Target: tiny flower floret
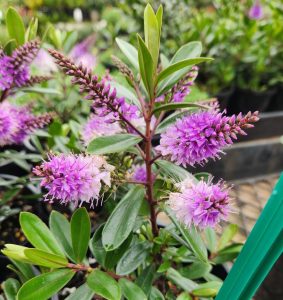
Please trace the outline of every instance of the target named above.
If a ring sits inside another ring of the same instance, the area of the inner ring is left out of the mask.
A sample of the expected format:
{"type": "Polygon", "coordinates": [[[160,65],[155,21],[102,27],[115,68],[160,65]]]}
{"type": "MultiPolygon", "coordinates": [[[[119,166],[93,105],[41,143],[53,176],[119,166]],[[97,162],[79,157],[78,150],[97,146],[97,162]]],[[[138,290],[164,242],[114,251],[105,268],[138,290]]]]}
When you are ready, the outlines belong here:
{"type": "Polygon", "coordinates": [[[192,179],[187,179],[179,184],[180,192],[170,193],[168,204],[175,214],[178,219],[188,227],[193,225],[203,229],[207,227],[214,227],[222,220],[226,220],[228,213],[232,210],[230,210],[228,190],[223,181],[220,181],[216,184],[212,184],[212,181],[206,182],[202,180],[198,182],[193,182],[192,179]]]}
{"type": "Polygon", "coordinates": [[[163,156],[167,156],[172,161],[179,165],[187,166],[189,165],[194,166],[196,163],[201,165],[210,158],[220,158],[220,154],[223,153],[223,148],[232,144],[233,143],[232,139],[236,139],[238,134],[245,135],[244,129],[253,127],[252,123],[258,121],[258,112],[252,113],[249,112],[245,117],[240,114],[237,116],[234,115],[230,117],[212,110],[209,110],[191,114],[179,120],[173,125],[169,127],[165,133],[161,134],[160,145],[156,148],[163,156]]]}
{"type": "Polygon", "coordinates": [[[103,156],[89,155],[60,154],[59,156],[50,155],[48,160],[33,169],[34,174],[42,178],[41,182],[41,186],[48,190],[45,196],[45,200],[51,203],[58,199],[63,204],[73,203],[76,206],[80,205],[84,202],[89,203],[93,206],[93,201],[99,199],[99,195],[102,187],[102,182],[109,186],[111,185],[111,172],[113,171],[114,167],[108,164],[103,156]]]}

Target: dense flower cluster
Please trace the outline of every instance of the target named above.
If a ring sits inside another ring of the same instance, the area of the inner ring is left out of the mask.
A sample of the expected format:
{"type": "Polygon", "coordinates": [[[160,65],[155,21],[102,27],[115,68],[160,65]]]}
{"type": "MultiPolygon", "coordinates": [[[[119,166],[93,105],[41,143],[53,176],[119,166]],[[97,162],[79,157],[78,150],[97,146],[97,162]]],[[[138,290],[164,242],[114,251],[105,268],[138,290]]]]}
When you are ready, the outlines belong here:
{"type": "Polygon", "coordinates": [[[232,139],[236,139],[238,134],[241,135],[246,135],[244,129],[253,127],[252,123],[258,121],[258,112],[252,113],[248,113],[245,117],[240,114],[237,116],[226,116],[222,113],[220,113],[210,110],[191,114],[179,120],[173,125],[169,127],[165,133],[161,134],[160,145],[156,148],[164,156],[168,156],[171,160],[179,165],[187,166],[189,165],[202,164],[210,158],[219,158],[219,154],[223,153],[222,149],[227,146],[233,143],[232,139]]]}
{"type": "Polygon", "coordinates": [[[54,200],[58,200],[64,204],[73,203],[76,207],[84,202],[89,203],[92,205],[94,200],[98,200],[102,185],[103,182],[110,187],[111,181],[111,171],[113,171],[114,167],[108,164],[103,157],[94,155],[85,155],[61,154],[57,156],[49,155],[49,160],[34,168],[33,173],[38,176],[42,177],[41,184],[48,191],[45,197],[46,201],[54,202],[54,200]]]}
{"type": "Polygon", "coordinates": [[[30,107],[26,106],[19,107],[11,104],[6,101],[0,104],[0,112],[1,110],[0,119],[0,146],[15,144],[21,144],[27,136],[32,133],[35,129],[43,127],[50,122],[52,118],[52,114],[45,114],[37,116],[33,115],[30,107]]]}
{"type": "MultiPolygon", "coordinates": [[[[146,168],[145,164],[141,165],[135,165],[132,172],[131,177],[132,180],[137,182],[146,183],[147,181],[147,177],[146,168]]],[[[156,173],[152,172],[151,175],[153,179],[154,179],[156,175],[154,174],[156,173]]]]}
{"type": "Polygon", "coordinates": [[[14,51],[11,56],[6,55],[2,49],[0,49],[0,90],[4,91],[9,89],[13,87],[19,87],[24,86],[29,79],[29,71],[28,66],[35,57],[39,49],[39,41],[33,41],[29,42],[15,50],[14,51]]]}
{"type": "Polygon", "coordinates": [[[188,227],[194,225],[202,228],[211,227],[215,227],[221,220],[225,220],[230,210],[228,190],[223,182],[221,181],[216,184],[212,184],[212,181],[206,182],[202,180],[198,182],[193,182],[190,178],[179,184],[180,192],[170,193],[168,204],[175,213],[177,218],[188,227]]]}

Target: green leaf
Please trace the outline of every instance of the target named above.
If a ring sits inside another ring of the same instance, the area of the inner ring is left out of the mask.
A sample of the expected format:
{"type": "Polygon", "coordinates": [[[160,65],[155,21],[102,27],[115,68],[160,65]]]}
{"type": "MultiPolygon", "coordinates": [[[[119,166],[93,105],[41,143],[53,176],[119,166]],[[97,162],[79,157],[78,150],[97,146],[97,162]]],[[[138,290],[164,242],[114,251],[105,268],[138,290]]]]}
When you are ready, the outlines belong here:
{"type": "Polygon", "coordinates": [[[197,284],[193,281],[187,278],[182,276],[179,272],[172,268],[169,268],[166,275],[168,279],[179,286],[184,290],[190,292],[198,287],[198,284],[197,284]]]}
{"type": "Polygon", "coordinates": [[[147,298],[143,291],[139,286],[132,282],[124,278],[122,278],[119,280],[119,284],[122,291],[123,296],[128,300],[146,300],[147,298]]]}
{"type": "Polygon", "coordinates": [[[120,49],[125,55],[130,62],[135,68],[137,70],[139,70],[138,59],[138,52],[136,48],[127,42],[122,40],[118,38],[115,39],[120,49]]]}
{"type": "Polygon", "coordinates": [[[27,88],[23,88],[20,90],[27,93],[31,93],[44,94],[53,95],[62,96],[61,92],[55,89],[51,88],[35,87],[25,87],[27,88]]]}
{"type": "Polygon", "coordinates": [[[105,136],[99,137],[92,140],[88,146],[87,150],[89,153],[100,154],[107,154],[112,153],[121,152],[137,144],[143,139],[138,136],[133,134],[115,134],[117,135],[105,136]]]}
{"type": "Polygon", "coordinates": [[[126,275],[131,273],[132,272],[145,261],[147,256],[148,256],[148,250],[150,247],[148,243],[145,242],[141,243],[135,244],[126,251],[118,263],[116,270],[117,275],[126,275]]]}
{"type": "Polygon", "coordinates": [[[187,178],[194,178],[193,175],[183,168],[174,164],[168,161],[162,160],[157,160],[156,159],[155,164],[159,166],[166,175],[173,178],[175,181],[179,182],[184,180],[187,178]]]}
{"type": "Polygon", "coordinates": [[[16,296],[18,291],[20,287],[20,285],[19,281],[13,278],[10,278],[5,281],[4,281],[2,285],[6,299],[9,300],[16,300],[16,296]]]}
{"type": "Polygon", "coordinates": [[[120,300],[121,296],[121,291],[120,287],[116,281],[110,276],[104,272],[100,271],[101,270],[95,269],[87,278],[87,283],[88,285],[96,294],[101,296],[109,300],[120,300]]]}
{"type": "Polygon", "coordinates": [[[218,243],[218,250],[220,250],[226,247],[228,244],[233,238],[237,233],[238,231],[238,226],[235,224],[229,224],[227,228],[225,228],[224,232],[222,234],[218,243]]]}
{"type": "Polygon", "coordinates": [[[137,185],[132,188],[117,205],[105,224],[102,234],[102,241],[104,248],[108,251],[114,250],[120,246],[130,234],[135,224],[136,219],[141,205],[144,197],[144,187],[137,185]]]}
{"type": "Polygon", "coordinates": [[[171,114],[160,123],[157,128],[155,132],[157,134],[159,134],[165,131],[170,125],[174,124],[177,120],[181,118],[190,112],[191,109],[187,109],[183,111],[178,111],[176,112],[171,114]]]}
{"type": "MultiPolygon", "coordinates": [[[[201,53],[202,49],[202,46],[200,42],[191,42],[187,44],[182,46],[176,53],[170,62],[170,66],[176,63],[187,59],[199,57],[201,53]]],[[[190,70],[190,66],[176,72],[158,84],[157,96],[159,96],[163,94],[167,91],[190,70]]]]}
{"type": "Polygon", "coordinates": [[[161,273],[165,272],[170,268],[171,264],[172,263],[168,260],[167,260],[163,262],[159,267],[157,271],[157,273],[161,273]]]}
{"type": "Polygon", "coordinates": [[[25,41],[25,29],[23,21],[21,17],[18,13],[13,7],[9,7],[6,13],[6,24],[9,35],[11,39],[15,39],[18,45],[23,45],[25,41]]]}
{"type": "Polygon", "coordinates": [[[25,41],[27,42],[32,40],[36,38],[37,34],[38,26],[38,19],[34,17],[33,17],[29,23],[29,25],[25,34],[25,41]]]}
{"type": "Polygon", "coordinates": [[[22,212],[20,215],[20,221],[21,227],[25,235],[29,241],[34,247],[44,251],[50,252],[56,254],[60,256],[64,256],[64,254],[53,235],[46,225],[35,215],[31,213],[27,212],[22,212]]]}
{"type": "Polygon", "coordinates": [[[27,263],[19,262],[21,261],[16,261],[12,259],[10,259],[17,269],[18,269],[22,276],[22,278],[24,282],[34,277],[35,275],[31,265],[27,263]]]}
{"type": "Polygon", "coordinates": [[[33,278],[25,283],[20,289],[17,295],[17,300],[47,300],[55,294],[65,286],[71,279],[74,276],[75,272],[69,269],[61,269],[46,273],[45,273],[33,278]]]}
{"type": "Polygon", "coordinates": [[[191,296],[186,292],[184,292],[180,294],[176,299],[177,300],[193,300],[191,296]]]}
{"type": "Polygon", "coordinates": [[[76,258],[76,262],[80,262],[85,258],[88,248],[90,237],[91,225],[88,213],[86,209],[86,208],[83,207],[76,210],[71,219],[71,235],[72,243],[74,254],[76,258]]]}
{"type": "Polygon", "coordinates": [[[192,227],[189,229],[185,228],[183,225],[178,222],[175,216],[171,210],[167,207],[166,206],[165,211],[181,234],[183,238],[186,242],[189,249],[191,249],[198,259],[204,262],[208,262],[207,254],[207,250],[203,241],[200,235],[194,227],[192,227]]]}
{"type": "Polygon", "coordinates": [[[209,227],[205,229],[204,234],[205,232],[205,237],[207,244],[207,246],[209,250],[211,253],[215,253],[217,249],[217,237],[215,231],[211,228],[209,227]]]}
{"type": "Polygon", "coordinates": [[[72,247],[71,234],[71,229],[70,224],[64,215],[54,210],[51,213],[50,217],[49,222],[50,229],[59,244],[60,244],[64,251],[67,256],[73,261],[75,261],[75,257],[74,252],[72,247]]]}
{"type": "Polygon", "coordinates": [[[93,299],[93,297],[95,293],[88,287],[87,283],[85,283],[75,290],[75,292],[74,292],[68,296],[65,300],[89,300],[93,299]]]}
{"type": "Polygon", "coordinates": [[[108,269],[112,268],[116,265],[130,245],[132,239],[132,235],[129,236],[118,248],[113,251],[106,251],[102,243],[102,234],[103,226],[105,225],[101,225],[95,232],[91,240],[90,241],[90,249],[98,263],[102,265],[104,267],[108,269]]]}
{"type": "Polygon", "coordinates": [[[149,300],[165,300],[164,296],[162,294],[157,288],[153,286],[150,291],[150,295],[149,300]]]}
{"type": "Polygon", "coordinates": [[[67,266],[68,262],[66,258],[61,256],[55,255],[48,252],[37,249],[25,249],[24,252],[25,256],[36,265],[44,266],[50,268],[63,268],[67,266]]]}
{"type": "Polygon", "coordinates": [[[183,69],[194,65],[203,62],[205,62],[213,60],[212,58],[202,57],[198,57],[200,58],[191,58],[180,61],[177,62],[169,66],[157,75],[157,83],[161,82],[162,81],[171,75],[183,69]]]}
{"type": "Polygon", "coordinates": [[[228,261],[232,261],[237,257],[241,250],[242,250],[243,246],[242,244],[233,244],[231,245],[226,247],[221,250],[216,254],[218,255],[214,257],[212,261],[217,264],[223,264],[223,263],[228,261]]]}
{"type": "Polygon", "coordinates": [[[154,68],[154,72],[155,72],[158,62],[159,55],[160,41],[160,30],[159,21],[161,20],[158,21],[153,9],[150,4],[147,4],[147,5],[144,11],[144,25],[145,43],[151,55],[153,62],[154,68]]]}
{"type": "Polygon", "coordinates": [[[26,256],[24,252],[24,250],[28,249],[27,247],[11,244],[5,244],[5,248],[2,250],[0,251],[11,259],[27,263],[32,263],[26,256]]]}
{"type": "Polygon", "coordinates": [[[0,204],[1,205],[2,205],[13,199],[19,192],[22,189],[20,188],[13,187],[13,188],[6,191],[1,195],[0,204]]]}
{"type": "Polygon", "coordinates": [[[146,267],[139,276],[136,281],[136,283],[144,292],[147,296],[149,296],[154,276],[154,267],[153,265],[149,265],[151,266],[146,267]]]}
{"type": "Polygon", "coordinates": [[[215,297],[217,294],[219,290],[222,285],[222,283],[218,281],[212,281],[210,282],[209,282],[201,284],[195,289],[192,292],[194,296],[205,297],[215,297]]]}
{"type": "Polygon", "coordinates": [[[154,63],[151,55],[149,51],[141,37],[137,34],[138,44],[138,55],[139,67],[142,80],[148,93],[150,99],[153,99],[154,95],[154,86],[155,76],[154,71],[155,73],[154,63]]]}
{"type": "Polygon", "coordinates": [[[160,5],[158,9],[156,14],[156,18],[158,23],[159,31],[159,40],[161,36],[162,26],[163,10],[163,9],[162,5],[160,5]]]}
{"type": "Polygon", "coordinates": [[[192,109],[197,108],[208,109],[208,107],[197,103],[192,103],[184,102],[182,103],[174,103],[166,104],[156,107],[153,111],[153,113],[156,113],[162,111],[169,111],[184,108],[190,108],[192,109]]]}
{"type": "Polygon", "coordinates": [[[11,56],[14,50],[17,48],[17,44],[15,39],[12,39],[8,41],[4,46],[4,51],[7,55],[11,56]]]}
{"type": "Polygon", "coordinates": [[[186,277],[190,279],[196,279],[201,278],[208,274],[211,270],[212,268],[210,264],[208,263],[201,262],[197,261],[199,262],[195,262],[187,267],[182,268],[180,271],[181,274],[186,277]]]}

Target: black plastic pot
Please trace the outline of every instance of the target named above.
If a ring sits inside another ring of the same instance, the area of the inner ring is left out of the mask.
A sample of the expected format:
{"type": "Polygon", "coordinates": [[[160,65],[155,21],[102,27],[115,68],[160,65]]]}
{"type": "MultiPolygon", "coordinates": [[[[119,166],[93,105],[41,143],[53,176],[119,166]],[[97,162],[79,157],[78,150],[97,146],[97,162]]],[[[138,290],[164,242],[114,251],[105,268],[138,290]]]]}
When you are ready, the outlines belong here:
{"type": "Polygon", "coordinates": [[[233,87],[229,88],[222,90],[216,94],[216,98],[218,99],[220,105],[220,109],[223,110],[227,108],[229,102],[230,102],[233,95],[235,91],[235,89],[236,88],[233,87]]]}
{"type": "Polygon", "coordinates": [[[269,105],[267,109],[267,111],[283,111],[283,86],[281,85],[276,88],[276,91],[271,100],[269,105]]]}
{"type": "Polygon", "coordinates": [[[234,92],[228,103],[227,110],[228,114],[236,114],[241,112],[246,113],[250,111],[258,111],[262,112],[266,111],[276,91],[275,89],[269,90],[263,92],[259,92],[250,90],[241,89],[237,88],[234,92]]]}

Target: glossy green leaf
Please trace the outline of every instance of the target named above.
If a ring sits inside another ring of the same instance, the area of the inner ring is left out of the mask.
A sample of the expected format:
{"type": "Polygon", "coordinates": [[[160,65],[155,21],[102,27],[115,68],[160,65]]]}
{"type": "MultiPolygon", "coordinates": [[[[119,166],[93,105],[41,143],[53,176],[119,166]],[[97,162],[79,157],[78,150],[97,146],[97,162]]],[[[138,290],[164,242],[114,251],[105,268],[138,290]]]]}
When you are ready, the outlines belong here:
{"type": "Polygon", "coordinates": [[[193,281],[181,275],[179,272],[172,268],[168,269],[168,270],[166,275],[169,280],[176,284],[184,290],[190,292],[198,287],[198,284],[197,284],[193,281]]]}
{"type": "Polygon", "coordinates": [[[20,289],[17,295],[17,300],[47,300],[55,294],[65,286],[71,279],[74,276],[75,272],[69,269],[61,269],[46,273],[45,273],[33,278],[25,283],[20,289]]]}
{"type": "Polygon", "coordinates": [[[191,296],[190,297],[189,293],[185,292],[181,293],[176,299],[177,300],[193,300],[191,296]]]}
{"type": "Polygon", "coordinates": [[[154,67],[154,63],[151,55],[147,47],[142,39],[139,35],[137,35],[138,43],[138,54],[139,68],[142,80],[147,91],[150,99],[153,99],[154,95],[154,86],[155,76],[154,72],[155,68],[154,67]]]}
{"type": "Polygon", "coordinates": [[[167,260],[163,262],[159,267],[157,271],[157,273],[162,273],[167,271],[171,266],[171,262],[168,260],[167,260]]]}
{"type": "Polygon", "coordinates": [[[72,247],[71,234],[71,229],[70,224],[64,215],[54,210],[51,213],[50,217],[49,222],[50,229],[59,244],[60,244],[64,251],[67,256],[73,261],[75,261],[75,257],[74,252],[72,247]]]}
{"type": "Polygon", "coordinates": [[[222,283],[218,281],[211,281],[213,282],[202,283],[204,284],[199,284],[197,288],[192,291],[192,293],[194,296],[205,297],[215,297],[217,294],[219,290],[222,285],[222,283]]]}
{"type": "Polygon", "coordinates": [[[135,244],[126,251],[120,260],[118,264],[116,269],[116,273],[119,275],[125,275],[129,274],[135,270],[139,266],[143,263],[148,255],[148,251],[149,247],[148,243],[144,242],[142,243],[135,244]]]}
{"type": "Polygon", "coordinates": [[[164,296],[162,294],[157,288],[153,286],[150,291],[150,293],[149,300],[165,300],[164,296]]]}
{"type": "Polygon", "coordinates": [[[87,208],[82,207],[82,208],[77,209],[72,216],[71,221],[71,233],[72,245],[74,253],[76,260],[77,263],[82,262],[86,255],[90,238],[91,225],[88,213],[86,209],[87,208]]]}
{"type": "Polygon", "coordinates": [[[156,113],[162,111],[168,111],[180,109],[185,108],[189,108],[193,109],[195,108],[208,109],[208,107],[197,103],[192,103],[185,102],[181,103],[172,103],[166,104],[156,107],[153,111],[153,113],[156,113]]]}
{"type": "Polygon", "coordinates": [[[137,185],[130,189],[129,191],[118,204],[108,219],[104,227],[102,234],[102,241],[104,248],[108,251],[114,250],[120,246],[130,234],[135,224],[136,219],[141,205],[144,197],[144,188],[137,185]]]}
{"type": "Polygon", "coordinates": [[[115,38],[116,42],[118,45],[120,49],[124,54],[130,62],[135,68],[137,70],[139,70],[138,59],[138,52],[136,48],[127,42],[122,40],[118,38],[115,38]]]}
{"type": "Polygon", "coordinates": [[[31,263],[31,262],[26,256],[24,252],[24,250],[28,249],[27,247],[11,244],[5,244],[5,248],[2,250],[0,251],[11,259],[27,263],[31,263]]]}
{"type": "Polygon", "coordinates": [[[215,253],[217,249],[217,239],[216,232],[211,228],[209,227],[205,229],[204,234],[205,232],[205,237],[207,244],[207,246],[209,250],[211,253],[215,253]]]}
{"type": "Polygon", "coordinates": [[[211,264],[198,261],[199,262],[194,262],[194,263],[188,266],[181,269],[180,272],[182,275],[190,279],[198,279],[203,277],[208,274],[211,270],[212,269],[211,264]]]}
{"type": "Polygon", "coordinates": [[[24,282],[34,277],[35,275],[33,270],[31,264],[25,263],[20,261],[16,261],[12,259],[9,260],[11,260],[13,264],[17,269],[21,273],[23,281],[24,282]]]}
{"type": "Polygon", "coordinates": [[[38,26],[38,19],[34,17],[33,17],[29,23],[29,25],[26,31],[25,36],[25,42],[30,41],[36,38],[37,34],[38,26]]]}
{"type": "Polygon", "coordinates": [[[2,285],[6,299],[9,300],[16,300],[16,296],[18,291],[20,287],[20,285],[19,281],[13,278],[10,278],[5,281],[4,281],[2,285]]]}
{"type": "Polygon", "coordinates": [[[174,180],[178,182],[185,180],[187,178],[194,178],[192,174],[187,171],[187,170],[168,161],[162,160],[156,160],[155,164],[159,166],[166,175],[173,178],[173,180],[174,180]]]}
{"type": "Polygon", "coordinates": [[[133,134],[117,134],[115,135],[98,137],[91,141],[87,149],[88,153],[101,154],[105,154],[121,152],[137,144],[143,139],[138,136],[133,134]]]}
{"type": "Polygon", "coordinates": [[[153,61],[154,69],[156,69],[158,62],[159,55],[160,39],[160,32],[159,21],[161,20],[158,21],[154,11],[150,4],[147,4],[147,5],[144,11],[144,27],[145,43],[151,55],[153,61]]]}
{"type": "Polygon", "coordinates": [[[187,245],[194,253],[199,260],[206,262],[208,261],[207,254],[207,250],[203,241],[200,235],[195,228],[191,227],[190,229],[185,228],[182,224],[180,224],[171,210],[167,207],[166,206],[165,211],[181,234],[183,238],[187,243],[187,245]]]}
{"type": "Polygon", "coordinates": [[[160,123],[156,129],[155,133],[158,134],[163,133],[169,126],[173,124],[179,119],[190,113],[191,109],[189,108],[190,109],[186,109],[183,111],[178,111],[174,113],[171,114],[167,117],[160,123]]]}
{"type": "Polygon", "coordinates": [[[23,21],[21,17],[18,13],[13,7],[9,7],[6,13],[6,25],[9,35],[11,39],[15,39],[18,45],[23,45],[25,41],[25,29],[23,21]]]}
{"type": "Polygon", "coordinates": [[[139,286],[132,282],[124,278],[122,278],[119,280],[119,284],[123,295],[127,300],[146,300],[147,298],[145,294],[141,288],[139,286]]]}
{"type": "MultiPolygon", "coordinates": [[[[187,59],[196,58],[200,56],[202,50],[202,46],[200,42],[190,42],[187,44],[182,46],[176,53],[170,62],[170,65],[172,65],[179,62],[187,59]]],[[[191,67],[189,66],[178,71],[173,74],[158,84],[158,87],[157,96],[159,96],[163,94],[167,91],[191,69],[191,67]]]]}
{"type": "Polygon", "coordinates": [[[25,256],[36,265],[44,266],[50,268],[63,268],[67,266],[68,262],[66,258],[61,256],[56,255],[48,252],[37,249],[25,249],[24,252],[25,256]]]}
{"type": "Polygon", "coordinates": [[[228,244],[233,238],[237,233],[238,231],[238,226],[235,224],[229,224],[227,228],[226,227],[220,238],[218,244],[218,250],[220,250],[226,247],[228,244]]]}
{"type": "Polygon", "coordinates": [[[112,251],[106,251],[102,243],[102,234],[103,226],[102,224],[95,232],[91,240],[90,241],[90,249],[92,252],[95,258],[98,262],[100,264],[107,269],[111,269],[112,268],[116,265],[130,245],[132,239],[132,235],[131,235],[116,249],[112,251]]]}
{"type": "Polygon", "coordinates": [[[56,254],[60,256],[64,256],[64,254],[57,242],[55,238],[47,226],[35,215],[31,213],[27,212],[22,212],[20,215],[20,221],[21,227],[25,235],[29,241],[34,247],[44,251],[50,252],[56,254]]]}
{"type": "Polygon", "coordinates": [[[76,292],[74,292],[68,296],[65,300],[92,300],[94,295],[95,294],[93,290],[89,288],[89,287],[86,282],[74,291],[76,292]]]}
{"type": "Polygon", "coordinates": [[[176,62],[177,63],[172,64],[158,74],[157,79],[157,83],[158,83],[169,77],[171,75],[183,69],[194,65],[203,62],[205,62],[213,60],[212,58],[202,57],[198,57],[200,58],[191,58],[176,62]]]}
{"type": "Polygon", "coordinates": [[[147,296],[149,296],[152,284],[154,277],[155,272],[154,267],[155,266],[151,265],[147,267],[146,267],[138,277],[136,281],[136,283],[144,292],[147,296]]]}
{"type": "Polygon", "coordinates": [[[8,55],[11,56],[13,52],[17,47],[17,43],[15,39],[10,39],[12,40],[7,41],[3,48],[4,48],[4,52],[8,55]]]}
{"type": "Polygon", "coordinates": [[[121,291],[120,287],[116,281],[109,275],[108,274],[97,269],[95,269],[87,278],[87,283],[90,288],[95,292],[95,294],[99,295],[109,300],[120,300],[121,296],[121,291]]]}

